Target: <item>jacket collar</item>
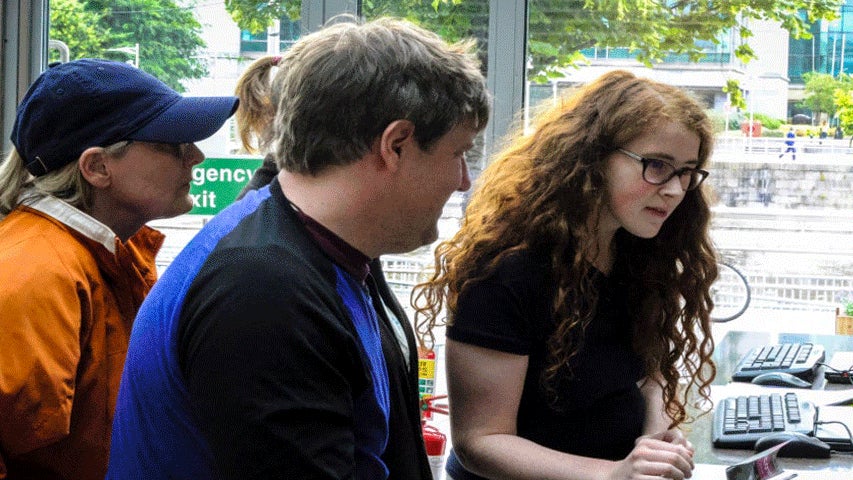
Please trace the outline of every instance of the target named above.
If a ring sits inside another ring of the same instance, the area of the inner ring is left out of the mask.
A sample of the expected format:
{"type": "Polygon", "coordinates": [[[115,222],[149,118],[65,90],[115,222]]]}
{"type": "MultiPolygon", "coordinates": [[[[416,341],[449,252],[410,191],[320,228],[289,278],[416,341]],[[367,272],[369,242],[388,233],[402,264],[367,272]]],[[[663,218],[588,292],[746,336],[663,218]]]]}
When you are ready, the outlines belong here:
{"type": "Polygon", "coordinates": [[[39,194],[29,189],[20,195],[19,203],[54,218],[88,238],[104,246],[110,253],[115,254],[117,237],[111,229],[96,219],[64,201],[52,196],[39,194]]]}

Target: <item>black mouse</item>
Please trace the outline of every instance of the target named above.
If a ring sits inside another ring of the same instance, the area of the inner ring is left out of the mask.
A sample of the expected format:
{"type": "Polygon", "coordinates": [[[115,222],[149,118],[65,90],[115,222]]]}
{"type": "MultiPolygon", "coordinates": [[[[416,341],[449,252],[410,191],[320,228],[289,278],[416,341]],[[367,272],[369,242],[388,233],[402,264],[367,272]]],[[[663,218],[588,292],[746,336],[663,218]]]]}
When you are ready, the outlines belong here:
{"type": "Polygon", "coordinates": [[[799,432],[789,431],[771,433],[757,440],[754,447],[756,452],[760,452],[790,440],[790,442],[783,446],[779,451],[777,455],[781,457],[806,458],[830,458],[831,448],[828,444],[815,437],[809,436],[799,432]]]}
{"type": "Polygon", "coordinates": [[[759,385],[788,387],[797,388],[811,388],[812,384],[789,373],[776,371],[778,372],[769,372],[758,375],[751,380],[751,383],[759,385]]]}

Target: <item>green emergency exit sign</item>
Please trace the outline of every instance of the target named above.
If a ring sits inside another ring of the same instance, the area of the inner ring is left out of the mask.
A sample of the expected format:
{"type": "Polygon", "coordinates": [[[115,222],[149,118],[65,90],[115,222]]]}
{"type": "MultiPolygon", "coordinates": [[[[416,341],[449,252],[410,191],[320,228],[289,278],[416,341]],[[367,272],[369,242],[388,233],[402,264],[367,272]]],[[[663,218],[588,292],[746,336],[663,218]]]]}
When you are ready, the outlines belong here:
{"type": "Polygon", "coordinates": [[[262,163],[262,159],[254,157],[234,157],[230,158],[208,158],[202,163],[193,168],[193,177],[190,188],[190,195],[193,201],[193,207],[189,214],[212,215],[217,213],[232,203],[262,163]]]}

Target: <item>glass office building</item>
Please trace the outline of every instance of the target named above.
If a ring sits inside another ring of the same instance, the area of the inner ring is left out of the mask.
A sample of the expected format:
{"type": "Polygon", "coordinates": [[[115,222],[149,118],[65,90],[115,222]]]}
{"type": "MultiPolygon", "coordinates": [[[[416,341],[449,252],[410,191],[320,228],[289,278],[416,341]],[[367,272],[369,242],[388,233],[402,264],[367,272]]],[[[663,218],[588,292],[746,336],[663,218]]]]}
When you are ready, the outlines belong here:
{"type": "Polygon", "coordinates": [[[813,38],[809,39],[791,39],[789,46],[789,74],[792,84],[803,84],[803,73],[812,71],[834,75],[853,73],[853,0],[845,0],[839,11],[839,18],[830,22],[822,21],[813,24],[811,30],[813,38]]]}

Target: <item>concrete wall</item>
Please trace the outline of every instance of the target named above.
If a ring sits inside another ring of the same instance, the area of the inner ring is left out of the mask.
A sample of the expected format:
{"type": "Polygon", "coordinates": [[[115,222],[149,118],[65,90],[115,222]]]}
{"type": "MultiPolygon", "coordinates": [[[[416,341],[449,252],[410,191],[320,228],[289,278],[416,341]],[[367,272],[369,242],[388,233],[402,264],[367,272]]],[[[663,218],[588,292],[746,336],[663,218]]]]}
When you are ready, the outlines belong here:
{"type": "MultiPolygon", "coordinates": [[[[762,204],[775,207],[799,209],[853,209],[853,166],[849,165],[789,162],[719,162],[709,168],[711,174],[706,182],[710,184],[713,193],[721,204],[732,207],[762,204]]],[[[775,159],[777,155],[770,155],[775,159]]]]}

